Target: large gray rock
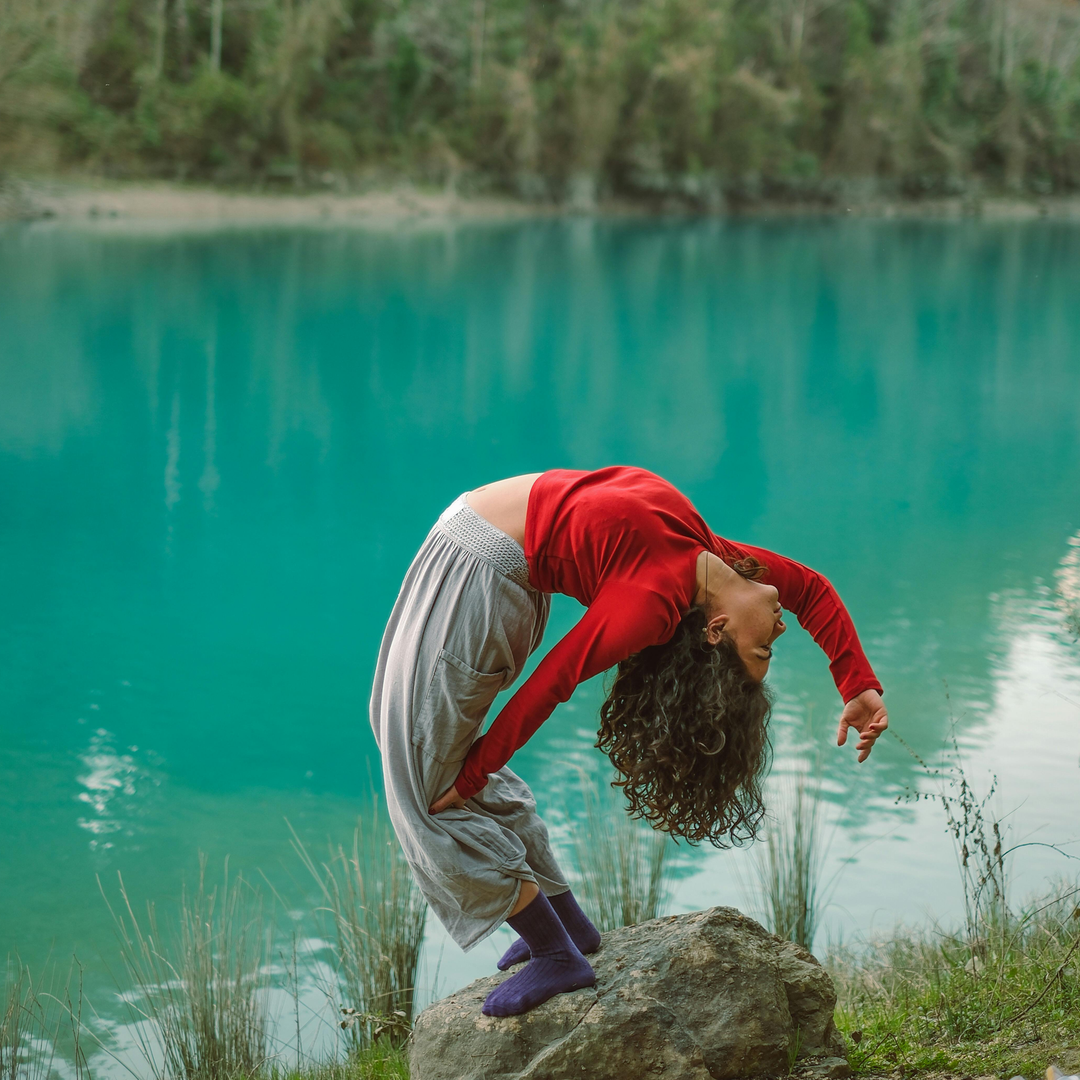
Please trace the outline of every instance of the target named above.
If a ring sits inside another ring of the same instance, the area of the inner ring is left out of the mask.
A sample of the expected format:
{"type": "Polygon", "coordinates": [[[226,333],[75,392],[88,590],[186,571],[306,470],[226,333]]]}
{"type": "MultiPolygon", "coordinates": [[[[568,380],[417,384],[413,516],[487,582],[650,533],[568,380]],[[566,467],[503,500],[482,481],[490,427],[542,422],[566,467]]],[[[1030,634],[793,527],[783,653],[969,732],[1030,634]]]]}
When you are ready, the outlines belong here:
{"type": "Polygon", "coordinates": [[[634,1080],[657,1075],[667,1080],[715,1080],[787,1073],[793,1051],[800,1057],[845,1054],[844,1041],[832,1022],[836,995],[830,978],[808,951],[776,937],[733,908],[717,907],[702,912],[659,919],[604,934],[600,950],[590,958],[599,979],[595,988],[559,995],[526,1015],[492,1019],[481,1014],[482,1000],[507,974],[481,979],[424,1010],[416,1020],[410,1043],[411,1080],[634,1080]]]}

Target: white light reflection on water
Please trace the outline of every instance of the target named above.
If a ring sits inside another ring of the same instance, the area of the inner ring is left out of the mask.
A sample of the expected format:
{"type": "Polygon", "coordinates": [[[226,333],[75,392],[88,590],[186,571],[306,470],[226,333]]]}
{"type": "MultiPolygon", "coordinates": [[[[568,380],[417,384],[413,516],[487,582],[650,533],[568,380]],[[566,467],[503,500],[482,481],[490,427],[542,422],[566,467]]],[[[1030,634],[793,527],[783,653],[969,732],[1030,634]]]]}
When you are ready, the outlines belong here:
{"type": "Polygon", "coordinates": [[[75,1066],[74,1061],[66,1058],[63,1050],[47,1039],[27,1035],[23,1033],[20,1037],[20,1043],[16,1058],[11,1062],[16,1066],[21,1066],[15,1074],[20,1077],[45,1077],[49,1080],[80,1080],[81,1073],[75,1066]]]}
{"type": "Polygon", "coordinates": [[[1056,572],[1056,578],[1060,605],[1066,619],[1067,624],[1074,634],[1080,635],[1080,531],[1068,539],[1068,550],[1056,572]]]}
{"type": "Polygon", "coordinates": [[[77,819],[77,826],[91,834],[90,849],[94,852],[105,852],[112,849],[120,836],[130,838],[138,832],[138,819],[145,811],[144,802],[150,793],[161,786],[161,780],[155,773],[155,767],[160,764],[153,753],[144,754],[149,764],[143,765],[136,759],[141,750],[134,743],[121,752],[116,749],[116,736],[104,727],[95,730],[90,739],[88,748],[78,756],[85,770],[75,777],[82,789],[75,798],[86,808],[84,814],[77,819]]]}

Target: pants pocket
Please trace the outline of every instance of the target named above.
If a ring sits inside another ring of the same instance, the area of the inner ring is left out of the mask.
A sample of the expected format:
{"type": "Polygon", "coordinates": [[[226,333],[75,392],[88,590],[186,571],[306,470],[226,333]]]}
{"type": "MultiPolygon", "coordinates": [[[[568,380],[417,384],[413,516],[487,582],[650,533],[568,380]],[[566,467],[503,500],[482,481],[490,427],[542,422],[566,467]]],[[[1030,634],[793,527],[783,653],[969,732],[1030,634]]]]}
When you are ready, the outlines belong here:
{"type": "Polygon", "coordinates": [[[430,683],[413,725],[412,742],[427,757],[440,764],[459,763],[463,761],[492,702],[509,674],[506,669],[491,673],[479,672],[445,650],[440,651],[430,683]]]}

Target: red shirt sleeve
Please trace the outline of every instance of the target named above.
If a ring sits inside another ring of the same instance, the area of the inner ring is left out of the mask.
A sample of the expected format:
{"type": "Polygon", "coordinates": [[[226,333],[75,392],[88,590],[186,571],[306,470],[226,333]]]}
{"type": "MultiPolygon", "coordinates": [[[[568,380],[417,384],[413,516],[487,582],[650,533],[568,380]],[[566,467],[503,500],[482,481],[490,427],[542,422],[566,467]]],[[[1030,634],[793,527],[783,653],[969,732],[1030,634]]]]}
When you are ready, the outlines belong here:
{"type": "Polygon", "coordinates": [[[558,703],[567,701],[577,685],[646,647],[669,639],[681,615],[672,601],[653,591],[624,581],[605,584],[577,624],[547,654],[530,677],[507,702],[486,733],[474,742],[454,783],[461,798],[470,798],[486,785],[488,775],[502,767],[550,715],[558,703]]]}
{"type": "Polygon", "coordinates": [[[767,567],[769,571],[763,580],[777,588],[781,605],[795,614],[801,626],[808,631],[830,660],[830,669],[835,683],[845,703],[867,689],[883,691],[864,652],[851,617],[835,589],[824,576],[801,564],[765,549],[743,544],[729,544],[742,557],[751,556],[767,567]]]}

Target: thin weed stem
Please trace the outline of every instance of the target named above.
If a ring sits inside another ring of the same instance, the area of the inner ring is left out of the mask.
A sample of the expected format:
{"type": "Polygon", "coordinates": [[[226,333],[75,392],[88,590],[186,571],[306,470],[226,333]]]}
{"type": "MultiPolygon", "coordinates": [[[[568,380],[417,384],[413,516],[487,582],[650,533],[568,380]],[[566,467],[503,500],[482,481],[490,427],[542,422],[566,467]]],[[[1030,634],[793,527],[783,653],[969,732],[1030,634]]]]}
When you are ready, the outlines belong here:
{"type": "Polygon", "coordinates": [[[29,968],[18,959],[7,961],[0,1019],[0,1080],[48,1080],[56,1073],[57,1057],[64,1049],[76,1080],[90,1076],[82,1043],[82,967],[74,956],[66,977],[62,984],[52,964],[46,964],[44,980],[35,980],[29,968]],[[76,983],[73,1001],[72,980],[76,983]]]}

